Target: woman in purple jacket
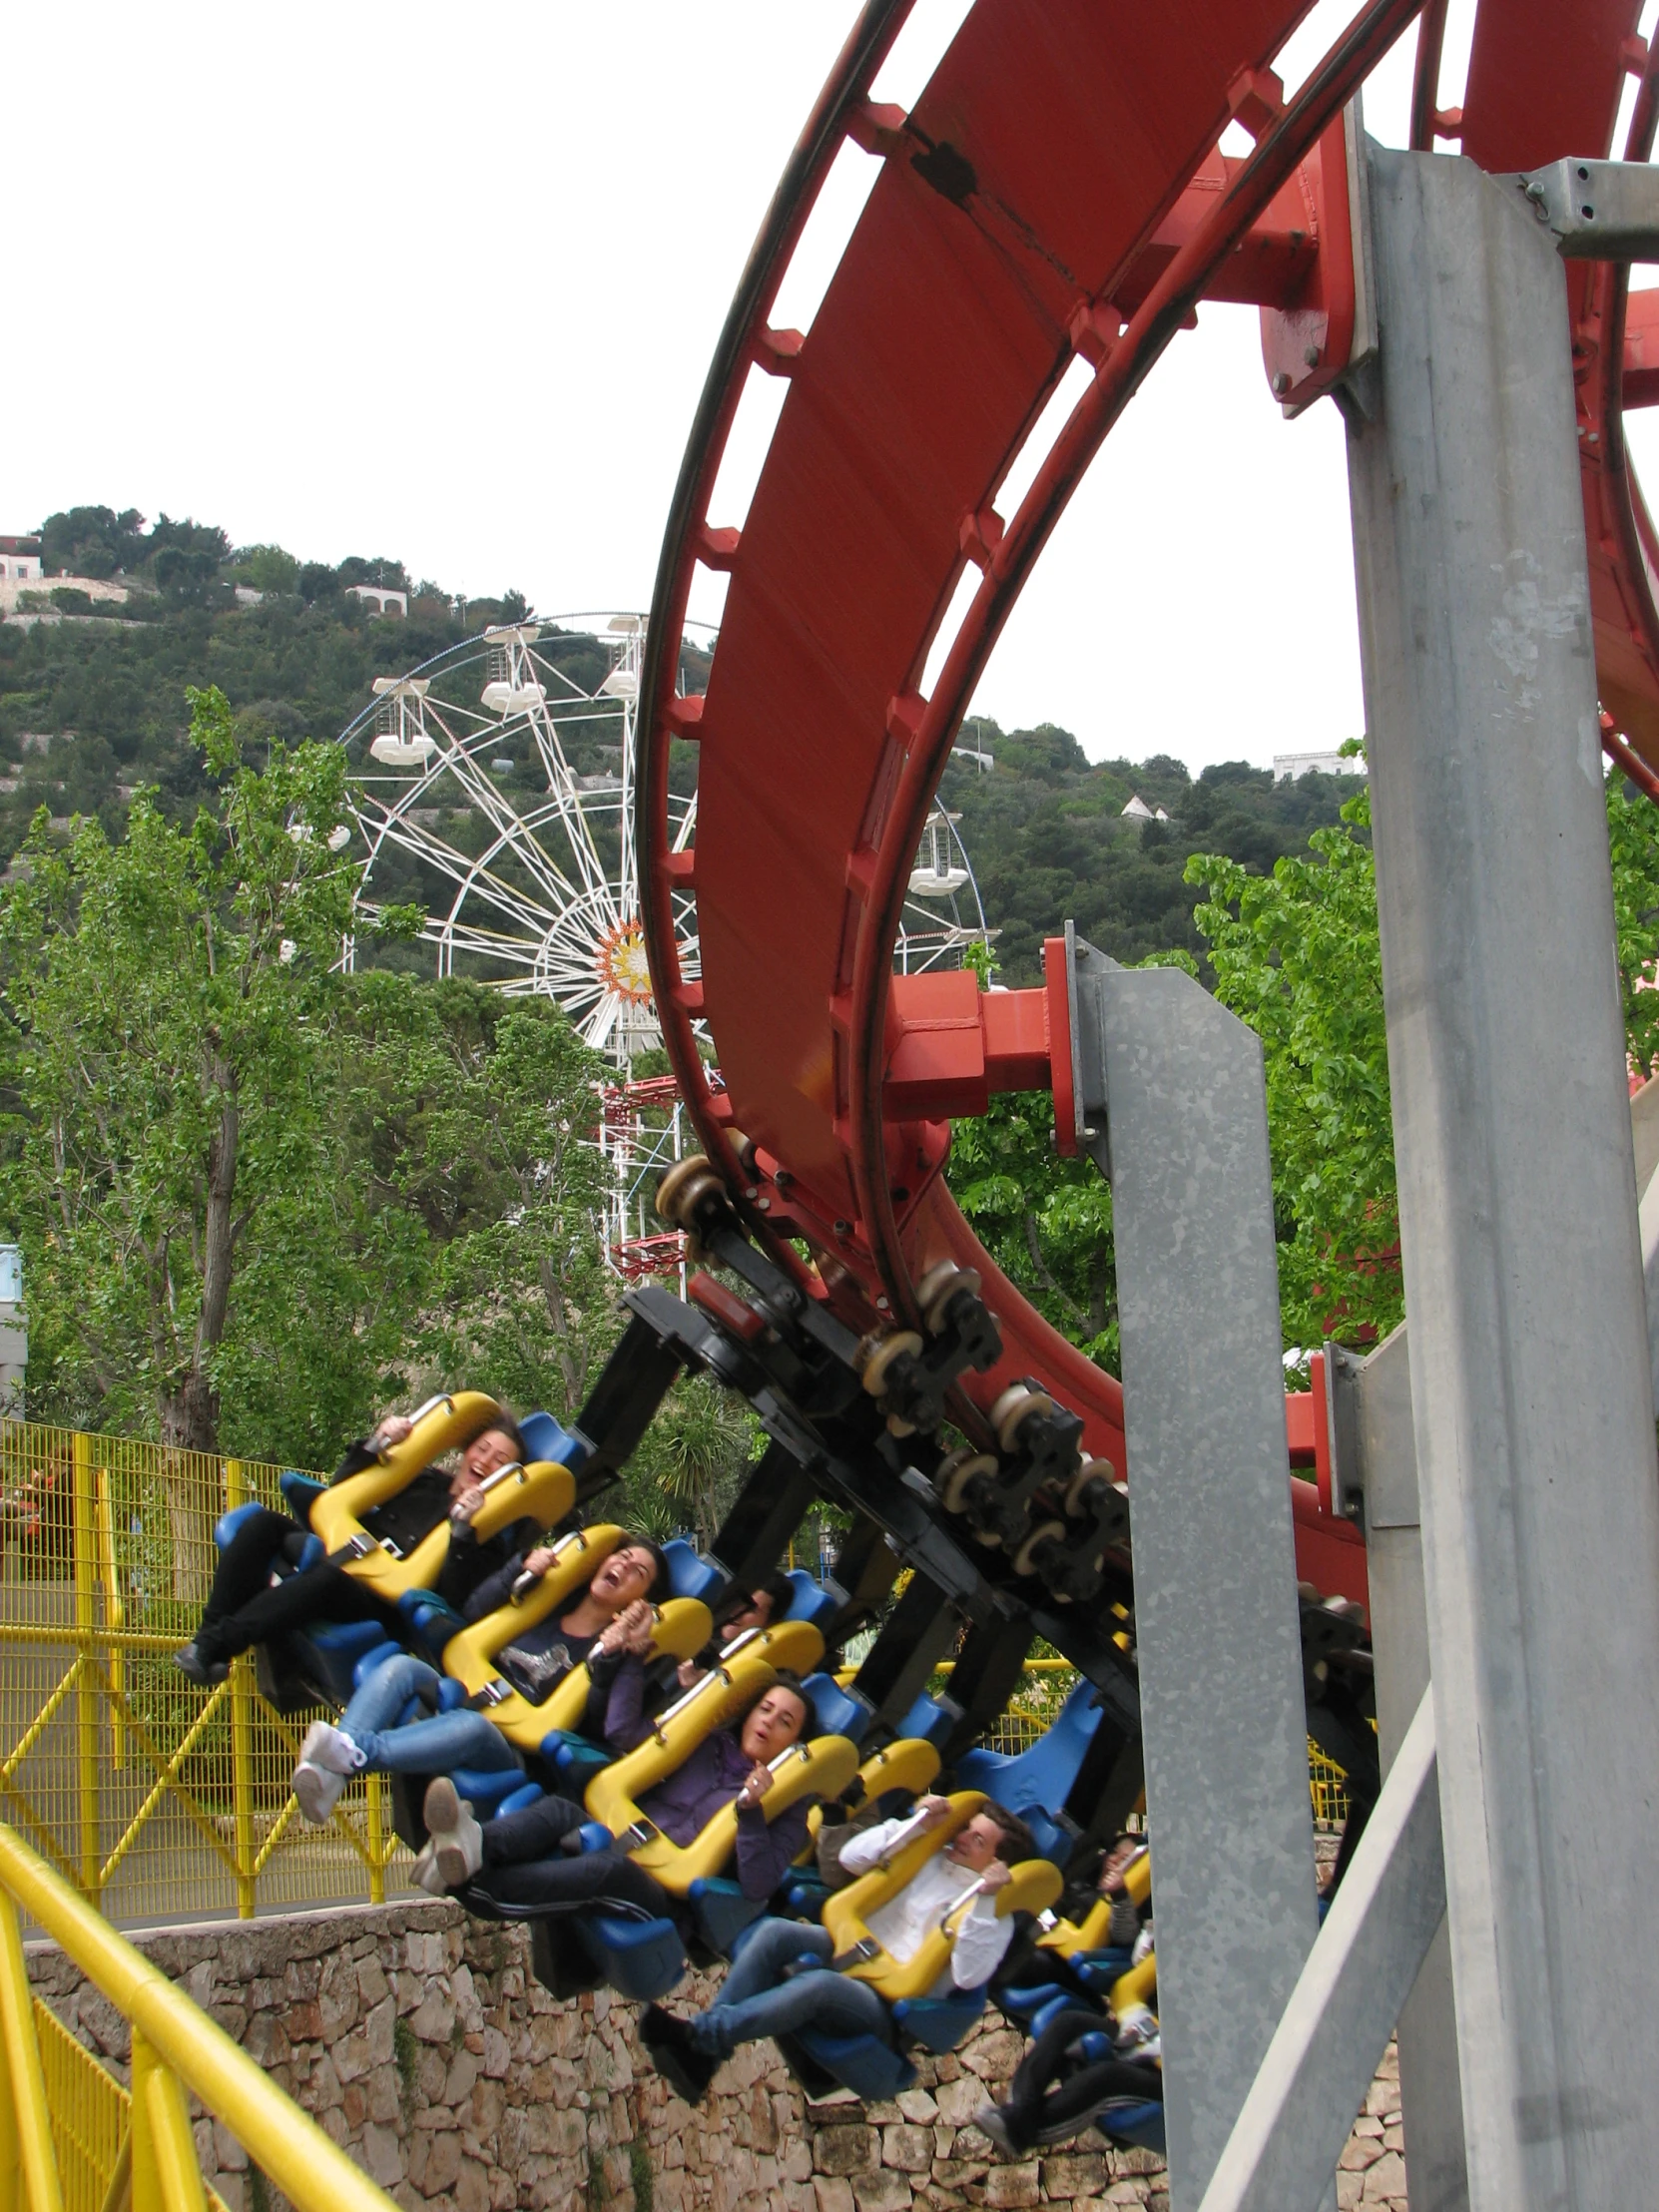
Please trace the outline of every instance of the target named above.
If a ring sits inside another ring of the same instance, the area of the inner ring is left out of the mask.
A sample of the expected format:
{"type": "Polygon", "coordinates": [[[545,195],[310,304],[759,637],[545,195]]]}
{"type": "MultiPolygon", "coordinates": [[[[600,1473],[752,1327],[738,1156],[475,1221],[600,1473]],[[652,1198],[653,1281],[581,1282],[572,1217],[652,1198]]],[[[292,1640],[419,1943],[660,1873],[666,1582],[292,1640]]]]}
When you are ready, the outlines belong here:
{"type": "MultiPolygon", "coordinates": [[[[427,1790],[424,1813],[430,1841],[415,1868],[415,1880],[436,1895],[454,1889],[462,1901],[494,1917],[526,1918],[601,1897],[635,1907],[654,1918],[676,1918],[679,1902],[633,1861],[619,1840],[598,1852],[581,1852],[582,1810],[561,1799],[548,1797],[522,1811],[479,1825],[446,1778],[440,1776],[427,1790]]],[[[763,1802],[774,1781],[770,1764],[803,1735],[811,1712],[808,1698],[796,1678],[781,1673],[744,1716],[707,1736],[670,1775],[638,1799],[640,1812],[674,1843],[687,1847],[725,1807],[737,1804],[735,1862],[731,1870],[746,1898],[762,1903],[772,1895],[807,1842],[809,1800],[799,1800],[768,1824],[763,1802]]]]}

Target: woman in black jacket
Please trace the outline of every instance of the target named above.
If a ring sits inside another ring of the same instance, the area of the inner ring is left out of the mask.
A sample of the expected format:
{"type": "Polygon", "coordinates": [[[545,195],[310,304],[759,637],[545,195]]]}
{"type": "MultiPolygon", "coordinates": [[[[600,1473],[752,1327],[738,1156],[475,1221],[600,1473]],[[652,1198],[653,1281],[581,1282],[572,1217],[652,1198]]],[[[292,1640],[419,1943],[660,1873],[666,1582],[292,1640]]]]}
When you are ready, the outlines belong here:
{"type": "MultiPolygon", "coordinates": [[[[227,1678],[229,1660],[243,1651],[317,1620],[379,1619],[391,1632],[398,1626],[395,1612],[341,1565],[326,1560],[272,1585],[269,1579],[278,1558],[296,1562],[307,1536],[286,1514],[261,1507],[245,1516],[216,1568],[213,1587],[195,1636],[173,1656],[189,1679],[204,1688],[227,1678]]],[[[406,1553],[448,1515],[452,1537],[436,1591],[459,1611],[484,1579],[538,1538],[536,1523],[520,1521],[480,1544],[470,1528],[489,1476],[522,1459],[525,1443],[514,1419],[504,1412],[466,1446],[452,1474],[433,1465],[421,1471],[391,1497],[362,1515],[364,1529],[406,1553]]],[[[330,1480],[335,1484],[361,1471],[410,1434],[412,1424],[405,1415],[386,1415],[368,1437],[349,1447],[330,1480]]]]}

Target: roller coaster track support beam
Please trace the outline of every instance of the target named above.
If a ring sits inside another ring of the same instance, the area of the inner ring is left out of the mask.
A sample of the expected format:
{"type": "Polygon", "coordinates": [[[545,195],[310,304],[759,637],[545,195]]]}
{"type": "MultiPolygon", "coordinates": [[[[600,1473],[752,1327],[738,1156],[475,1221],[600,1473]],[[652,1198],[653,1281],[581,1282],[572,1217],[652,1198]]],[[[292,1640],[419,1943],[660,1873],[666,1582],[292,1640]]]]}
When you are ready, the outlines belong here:
{"type": "MultiPolygon", "coordinates": [[[[1345,1363],[1346,1380],[1338,1385],[1352,1393],[1347,1469],[1366,1526],[1379,1744],[1385,1778],[1397,1759],[1430,1679],[1407,1328],[1402,1322],[1367,1360],[1345,1363]]],[[[1396,2021],[1402,2117],[1413,2212],[1465,2212],[1468,2194],[1448,1933],[1443,1914],[1396,2021]]],[[[1373,2037],[1380,2053],[1391,2024],[1383,2019],[1373,2037]]],[[[1351,2061],[1366,2069],[1373,2062],[1362,2049],[1351,2061]]],[[[1329,2109],[1340,2114],[1344,2100],[1336,2096],[1329,2109]]],[[[1443,1893],[1443,1873],[1428,1876],[1443,1893]]]]}
{"type": "MultiPolygon", "coordinates": [[[[1433,1706],[1471,2212],[1580,2212],[1649,2200],[1659,2147],[1650,2055],[1659,2044],[1659,1835],[1651,1794],[1659,1763],[1659,1494],[1622,1025],[1616,975],[1565,281],[1557,216],[1545,180],[1488,177],[1464,159],[1371,149],[1371,200],[1382,352],[1378,419],[1349,415],[1350,462],[1433,1706]]],[[[1620,203],[1620,239],[1631,236],[1629,178],[1620,203]]]]}
{"type": "Polygon", "coordinates": [[[1066,953],[1074,1102],[1080,1139],[1112,1183],[1148,1820],[1157,1857],[1160,2009],[1172,2212],[1195,2212],[1316,1936],[1312,1824],[1306,1778],[1306,1717],[1284,1401],[1273,1200],[1261,1045],[1255,1034],[1180,970],[1127,971],[1075,938],[1068,925],[1066,953]]]}

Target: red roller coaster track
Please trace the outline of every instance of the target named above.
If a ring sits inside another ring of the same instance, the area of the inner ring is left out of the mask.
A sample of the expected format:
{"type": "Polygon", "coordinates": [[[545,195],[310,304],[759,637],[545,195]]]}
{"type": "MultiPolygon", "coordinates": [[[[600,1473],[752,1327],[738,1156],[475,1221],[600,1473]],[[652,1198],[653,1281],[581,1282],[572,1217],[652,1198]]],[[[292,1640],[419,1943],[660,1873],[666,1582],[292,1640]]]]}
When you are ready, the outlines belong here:
{"type": "MultiPolygon", "coordinates": [[[[997,1368],[965,1379],[954,1416],[983,1441],[983,1411],[1013,1377],[1030,1374],[1085,1419],[1087,1450],[1124,1466],[1120,1386],[1055,1334],[989,1262],[945,1187],[949,1118],[997,1088],[1057,1086],[1063,1126],[1069,1069],[1050,1066],[1044,993],[976,1003],[970,977],[893,978],[892,949],[905,880],[951,742],[1001,628],[1072,491],[1134,392],[1204,297],[1258,300],[1276,392],[1294,404],[1317,394],[1346,363],[1354,313],[1340,112],[1389,45],[1420,12],[1412,142],[1450,141],[1491,172],[1609,151],[1625,75],[1641,77],[1627,158],[1647,159],[1659,110],[1659,64],[1637,36],[1637,0],[1481,0],[1461,110],[1436,104],[1444,0],[1370,0],[1287,105],[1271,64],[1306,10],[1290,0],[1212,0],[1176,10],[1103,9],[1091,0],[978,0],[911,113],[870,104],[869,89],[910,0],[869,0],[841,54],[768,212],[708,379],[675,496],[657,579],[643,692],[638,828],[652,972],[668,1045],[697,1131],[754,1237],[860,1331],[915,1317],[913,1283],[946,1255],[979,1270],[1005,1342],[997,1368]],[[881,170],[809,332],[771,328],[771,306],[830,163],[849,139],[881,170]],[[789,379],[785,402],[741,532],[708,506],[751,367],[789,379]],[[706,697],[675,697],[675,652],[698,562],[731,577],[706,697]],[[1078,352],[1095,373],[1016,511],[1000,517],[994,500],[1046,403],[1078,352]],[[672,850],[665,809],[674,742],[700,746],[696,848],[672,850]],[[918,691],[929,652],[968,564],[983,572],[930,696],[918,691]],[[696,894],[702,977],[686,979],[677,962],[670,894],[696,894]],[[726,1091],[712,1093],[691,1027],[700,1014],[716,1039],[726,1091]],[[1256,140],[1247,161],[1223,160],[1217,142],[1236,118],[1256,140]]],[[[1659,767],[1659,544],[1624,458],[1622,407],[1659,397],[1659,321],[1619,268],[1575,263],[1570,276],[1596,655],[1613,748],[1659,767]]],[[[1311,1482],[1294,1482],[1301,1572],[1325,1591],[1365,1598],[1364,1547],[1311,1482]]],[[[1293,1461],[1316,1459],[1313,1404],[1290,1400],[1293,1461]]]]}

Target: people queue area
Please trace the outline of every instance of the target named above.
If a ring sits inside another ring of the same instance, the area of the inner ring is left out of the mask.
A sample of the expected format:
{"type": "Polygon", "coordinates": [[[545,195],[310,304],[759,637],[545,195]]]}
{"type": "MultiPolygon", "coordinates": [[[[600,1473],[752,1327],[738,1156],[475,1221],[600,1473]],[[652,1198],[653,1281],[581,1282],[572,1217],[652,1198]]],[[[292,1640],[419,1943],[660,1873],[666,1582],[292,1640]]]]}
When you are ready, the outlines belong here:
{"type": "Polygon", "coordinates": [[[806,2084],[889,2097],[914,2076],[906,2051],[951,2049],[991,1999],[1032,2038],[1005,2100],[975,2115],[986,2137],[1009,2156],[1097,2125],[1123,2142],[1162,2146],[1162,2085],[1148,1852],[1129,1834],[1062,1872],[1066,1838],[1048,1815],[1083,1684],[1035,1757],[970,1752],[954,1777],[995,1786],[936,1791],[941,1763],[927,1722],[871,1751],[861,1740],[868,1714],[825,1662],[836,1601],[800,1569],[739,1589],[682,1540],[666,1545],[612,1523],[571,1527],[581,1443],[544,1413],[520,1421],[482,1393],[461,1391],[382,1419],[323,1484],[284,1476],[285,1512],[245,1504],[219,1523],[216,1578],[195,1635],[175,1656],[192,1683],[211,1688],[238,1654],[259,1647],[342,1709],[306,1732],[291,1784],[305,1821],[326,1823],[353,1776],[387,1773],[420,1840],[412,1880],[483,1918],[533,1921],[544,1978],[566,1992],[604,1980],[645,2004],[641,2040],[677,2092],[696,2103],[738,2044],[771,2036],[806,2084]],[[691,1963],[727,1965],[713,2004],[687,2016],[662,2003],[691,1963]]]}

